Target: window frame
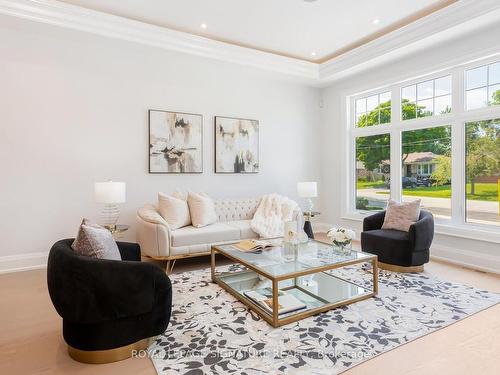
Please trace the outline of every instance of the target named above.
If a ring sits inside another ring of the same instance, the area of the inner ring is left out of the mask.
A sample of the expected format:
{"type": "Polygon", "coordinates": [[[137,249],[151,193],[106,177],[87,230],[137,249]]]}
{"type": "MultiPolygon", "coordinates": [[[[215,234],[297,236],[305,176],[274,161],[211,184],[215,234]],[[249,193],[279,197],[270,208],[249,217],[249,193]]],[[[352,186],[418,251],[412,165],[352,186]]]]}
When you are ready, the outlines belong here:
{"type": "MultiPolygon", "coordinates": [[[[385,89],[373,91],[368,92],[370,93],[357,95],[355,99],[352,102],[352,110],[350,114],[351,122],[355,128],[358,128],[357,123],[357,115],[358,115],[356,106],[356,102],[361,99],[365,99],[365,106],[367,106],[366,98],[377,95],[379,100],[379,106],[380,104],[380,95],[387,93],[387,92],[391,94],[391,104],[390,108],[391,116],[391,120],[387,123],[380,123],[380,115],[379,118],[379,123],[370,127],[377,127],[386,125],[391,123],[393,115],[393,102],[391,90],[385,89]]],[[[368,109],[362,114],[368,114],[368,109]]]]}
{"type": "MultiPolygon", "coordinates": [[[[362,212],[366,214],[370,213],[379,212],[377,211],[365,211],[357,209],[356,205],[357,199],[357,171],[356,150],[357,152],[356,145],[356,141],[358,137],[368,137],[374,135],[379,135],[388,134],[392,134],[388,132],[379,132],[381,133],[373,134],[355,136],[352,140],[354,145],[354,150],[353,152],[354,156],[353,167],[354,169],[352,174],[354,190],[350,191],[352,197],[353,209],[358,212],[362,212]]],[[[389,144],[391,148],[390,152],[392,156],[392,140],[391,138],[389,144]]],[[[387,202],[392,197],[390,194],[387,198],[387,202]]],[[[370,129],[376,126],[371,126],[370,129]]],[[[392,179],[391,181],[391,187],[392,185],[392,179]]],[[[365,129],[367,128],[362,128],[365,129]]],[[[390,187],[389,190],[390,192],[390,187]]]]}
{"type": "Polygon", "coordinates": [[[450,219],[436,218],[437,227],[442,229],[442,233],[461,236],[468,232],[467,238],[475,238],[471,233],[476,233],[478,239],[486,240],[490,239],[494,242],[500,241],[500,227],[493,224],[470,223],[466,221],[466,191],[465,124],[469,122],[500,118],[500,105],[467,110],[465,101],[466,95],[466,71],[472,69],[500,61],[500,53],[494,56],[457,65],[452,67],[380,87],[375,90],[368,90],[350,95],[346,93],[346,112],[345,121],[347,141],[347,163],[344,163],[346,181],[341,216],[344,219],[362,220],[365,216],[373,214],[373,211],[356,210],[356,159],[355,138],[365,136],[378,135],[386,133],[390,134],[391,144],[391,166],[395,165],[390,172],[390,198],[401,202],[402,196],[401,178],[402,174],[401,147],[402,131],[415,130],[449,125],[451,129],[452,153],[452,174],[451,215],[450,219]],[[452,92],[452,112],[441,115],[402,120],[401,115],[401,100],[402,88],[413,84],[443,77],[451,74],[452,92]],[[381,93],[391,91],[391,119],[389,123],[368,127],[360,128],[356,126],[355,100],[381,93]]]}
{"type": "MultiPolygon", "coordinates": [[[[398,105],[402,107],[402,102],[403,98],[402,94],[403,90],[408,87],[415,86],[415,100],[409,104],[415,104],[415,110],[417,109],[418,103],[422,101],[418,99],[418,85],[432,80],[432,96],[422,100],[432,100],[433,110],[433,114],[429,116],[417,117],[417,110],[415,113],[415,118],[411,119],[402,119],[402,113],[399,115],[401,116],[400,121],[407,121],[416,120],[428,117],[440,117],[448,114],[449,113],[440,114],[435,113],[436,102],[436,98],[441,98],[450,95],[453,102],[453,77],[449,74],[439,74],[434,77],[430,78],[428,77],[424,78],[420,78],[416,80],[409,82],[402,83],[400,86],[400,99],[398,105]],[[438,95],[436,97],[435,81],[447,77],[451,77],[451,81],[452,89],[450,94],[438,95]]],[[[451,103],[451,109],[450,113],[453,112],[453,103],[451,103]]]]}
{"type": "MultiPolygon", "coordinates": [[[[472,226],[492,228],[497,228],[500,232],[500,226],[491,225],[487,224],[482,224],[475,222],[471,221],[467,221],[467,180],[466,176],[467,172],[467,125],[471,123],[483,121],[494,120],[500,120],[500,117],[494,118],[488,117],[490,118],[479,120],[474,120],[468,121],[464,123],[464,130],[463,134],[464,138],[464,161],[463,159],[464,172],[464,221],[467,226],[472,226]]],[[[499,201],[499,205],[498,209],[500,215],[500,198],[499,201]]],[[[500,107],[498,104],[497,107],[500,107]]],[[[500,194],[500,190],[498,193],[500,194]]]]}
{"type": "Polygon", "coordinates": [[[467,109],[467,102],[466,98],[467,96],[467,92],[476,89],[482,88],[486,88],[487,95],[488,101],[490,100],[489,95],[489,88],[492,86],[500,84],[500,83],[497,83],[490,85],[489,78],[489,65],[492,65],[496,63],[500,63],[500,59],[497,57],[493,57],[495,58],[484,59],[468,65],[464,69],[463,76],[464,84],[464,88],[463,93],[464,97],[463,108],[466,112],[481,110],[485,108],[494,107],[499,107],[499,104],[495,105],[488,105],[483,107],[472,109],[467,109]],[[473,89],[467,90],[467,71],[487,66],[486,86],[480,86],[473,89]]]}

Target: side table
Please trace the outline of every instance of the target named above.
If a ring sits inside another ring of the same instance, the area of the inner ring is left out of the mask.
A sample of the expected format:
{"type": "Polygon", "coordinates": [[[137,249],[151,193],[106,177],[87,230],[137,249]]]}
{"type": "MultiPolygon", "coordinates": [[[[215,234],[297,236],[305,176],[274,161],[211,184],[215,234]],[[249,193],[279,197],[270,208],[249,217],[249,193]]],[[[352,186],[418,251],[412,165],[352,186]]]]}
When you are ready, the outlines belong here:
{"type": "Polygon", "coordinates": [[[130,228],[130,225],[127,225],[122,224],[118,225],[110,226],[105,226],[111,233],[114,237],[119,237],[120,235],[121,234],[126,231],[130,228]]]}

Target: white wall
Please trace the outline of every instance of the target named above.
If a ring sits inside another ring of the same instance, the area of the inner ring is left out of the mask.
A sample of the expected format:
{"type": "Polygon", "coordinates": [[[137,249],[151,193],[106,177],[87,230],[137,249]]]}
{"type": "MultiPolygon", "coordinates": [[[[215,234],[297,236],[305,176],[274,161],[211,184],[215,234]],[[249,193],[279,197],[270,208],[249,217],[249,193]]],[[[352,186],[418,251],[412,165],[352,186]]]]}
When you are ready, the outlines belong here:
{"type": "MultiPolygon", "coordinates": [[[[346,123],[341,114],[345,108],[345,96],[376,88],[447,67],[452,63],[472,55],[482,55],[482,51],[490,51],[496,48],[500,51],[498,40],[500,33],[500,25],[497,24],[474,33],[419,52],[404,58],[334,83],[334,84],[322,90],[322,96],[323,108],[321,112],[322,120],[322,164],[321,183],[320,187],[322,192],[321,206],[323,211],[322,221],[350,226],[356,229],[358,233],[363,229],[360,221],[347,220],[342,217],[341,209],[343,180],[342,167],[346,162],[348,146],[345,133],[346,123]]],[[[474,265],[482,269],[500,272],[500,244],[483,241],[474,241],[452,236],[437,234],[435,238],[432,254],[452,260],[474,265]]]]}
{"type": "MultiPolygon", "coordinates": [[[[127,182],[127,203],[123,205],[121,223],[134,224],[135,210],[144,203],[156,200],[157,191],[169,192],[176,189],[204,191],[215,197],[247,197],[276,191],[296,199],[296,182],[302,180],[317,180],[320,174],[318,145],[320,124],[318,103],[319,89],[305,87],[282,76],[254,69],[176,53],[136,44],[2,16],[0,20],[0,234],[1,241],[0,256],[15,256],[8,259],[13,265],[20,255],[47,251],[55,240],[73,236],[82,217],[98,219],[100,207],[93,202],[93,182],[110,179],[127,182]],[[148,175],[148,133],[147,112],[149,108],[199,113],[204,115],[204,173],[200,175],[148,175]],[[214,149],[213,118],[215,114],[256,119],[260,120],[260,155],[261,173],[254,175],[215,175],[213,171],[214,149]]],[[[132,229],[125,238],[135,239],[132,229]]]]}

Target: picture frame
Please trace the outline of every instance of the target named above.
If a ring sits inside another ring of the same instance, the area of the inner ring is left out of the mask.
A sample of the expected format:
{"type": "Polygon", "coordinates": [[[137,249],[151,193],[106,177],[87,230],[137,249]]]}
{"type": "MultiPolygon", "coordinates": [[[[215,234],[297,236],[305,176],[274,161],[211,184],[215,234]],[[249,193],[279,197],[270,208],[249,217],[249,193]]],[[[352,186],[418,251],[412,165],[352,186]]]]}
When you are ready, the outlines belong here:
{"type": "Polygon", "coordinates": [[[214,172],[225,174],[246,174],[259,173],[260,169],[260,129],[258,120],[233,117],[219,116],[214,116],[214,141],[215,145],[214,156],[214,172]]]}
{"type": "Polygon", "coordinates": [[[149,144],[148,169],[150,174],[196,174],[203,173],[203,116],[199,114],[183,112],[149,109],[148,114],[149,144]]]}

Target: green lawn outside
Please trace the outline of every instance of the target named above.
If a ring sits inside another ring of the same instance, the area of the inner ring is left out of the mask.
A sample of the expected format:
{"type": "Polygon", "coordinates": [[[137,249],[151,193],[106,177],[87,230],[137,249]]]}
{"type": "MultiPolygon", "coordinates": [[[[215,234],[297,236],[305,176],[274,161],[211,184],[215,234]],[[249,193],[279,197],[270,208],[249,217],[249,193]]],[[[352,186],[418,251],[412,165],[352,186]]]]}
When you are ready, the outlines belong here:
{"type": "Polygon", "coordinates": [[[428,197],[447,198],[451,198],[451,185],[444,185],[442,186],[422,187],[418,187],[414,189],[403,189],[403,195],[410,196],[423,196],[428,197]]]}
{"type": "MultiPolygon", "coordinates": [[[[475,195],[470,195],[470,184],[467,184],[467,199],[472,200],[491,201],[498,202],[498,185],[494,183],[475,183],[475,195]]],[[[403,189],[403,195],[408,196],[437,197],[436,198],[451,198],[451,189],[450,185],[444,185],[446,186],[420,187],[412,189],[403,189]]],[[[376,194],[389,194],[385,191],[381,191],[376,194]]],[[[375,188],[377,186],[371,186],[375,188]]]]}
{"type": "Polygon", "coordinates": [[[362,181],[357,181],[357,189],[376,188],[385,188],[385,182],[383,181],[368,182],[362,181]]]}
{"type": "Polygon", "coordinates": [[[473,195],[470,194],[470,188],[471,188],[470,184],[467,184],[466,189],[467,199],[472,200],[496,201],[500,200],[499,199],[498,184],[492,183],[475,183],[475,194],[473,195]]]}

